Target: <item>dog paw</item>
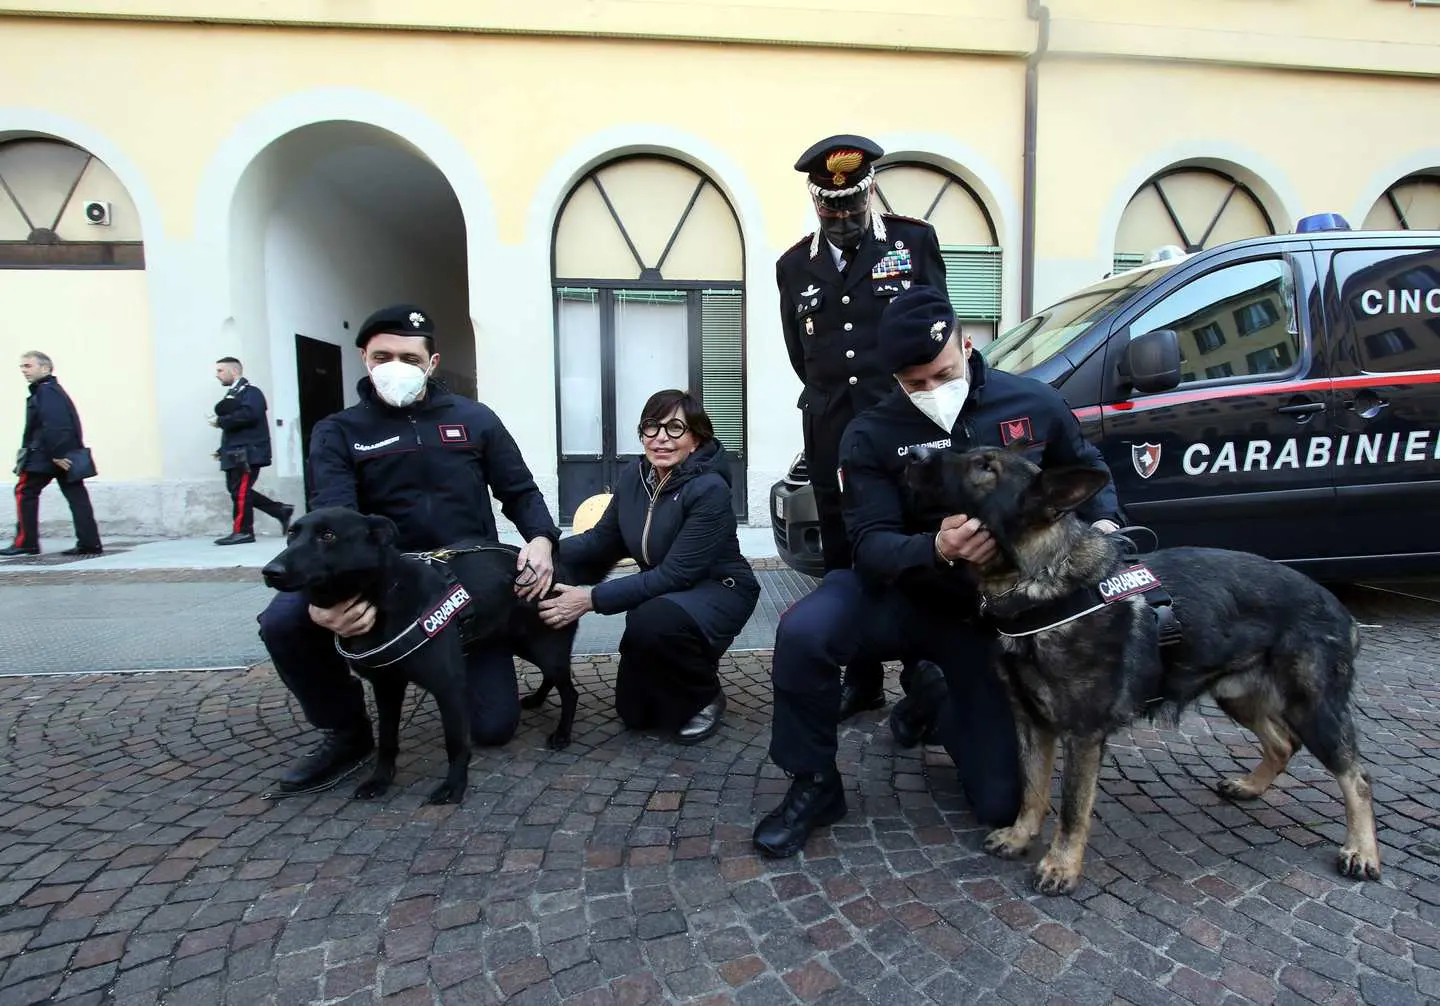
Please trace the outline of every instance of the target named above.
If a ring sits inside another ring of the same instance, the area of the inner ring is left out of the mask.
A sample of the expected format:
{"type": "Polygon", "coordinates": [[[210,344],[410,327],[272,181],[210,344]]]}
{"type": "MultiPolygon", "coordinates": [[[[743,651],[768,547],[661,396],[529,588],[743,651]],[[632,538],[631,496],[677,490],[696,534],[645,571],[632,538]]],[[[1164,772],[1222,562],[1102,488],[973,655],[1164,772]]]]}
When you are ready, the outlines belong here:
{"type": "Polygon", "coordinates": [[[353,794],[353,799],[366,800],[373,799],[381,795],[388,789],[390,784],[388,780],[371,778],[356,788],[353,794]]]}
{"type": "Polygon", "coordinates": [[[461,802],[465,787],[461,786],[454,786],[447,782],[434,789],[429,795],[427,803],[431,805],[457,804],[461,802]]]}
{"type": "Polygon", "coordinates": [[[1256,798],[1261,794],[1246,776],[1223,779],[1216,787],[1218,793],[1225,798],[1235,800],[1250,800],[1256,798]]]}
{"type": "Polygon", "coordinates": [[[1024,855],[1031,841],[1031,835],[1012,826],[992,831],[983,842],[985,851],[1000,858],[1011,859],[1024,855]]]}
{"type": "Polygon", "coordinates": [[[563,750],[570,745],[572,737],[568,732],[564,733],[555,730],[547,739],[547,746],[550,750],[555,751],[563,750]]]}
{"type": "Polygon", "coordinates": [[[1070,894],[1078,887],[1081,879],[1081,871],[1078,865],[1072,866],[1058,862],[1048,853],[1037,866],[1034,877],[1034,886],[1037,892],[1047,896],[1054,896],[1070,894]]]}
{"type": "Polygon", "coordinates": [[[1378,881],[1381,877],[1381,869],[1378,854],[1374,849],[1366,850],[1348,843],[1341,848],[1337,864],[1338,872],[1343,876],[1353,879],[1378,881]]]}
{"type": "Polygon", "coordinates": [[[541,707],[544,703],[546,696],[539,692],[535,692],[520,699],[520,705],[523,709],[532,710],[541,707]]]}

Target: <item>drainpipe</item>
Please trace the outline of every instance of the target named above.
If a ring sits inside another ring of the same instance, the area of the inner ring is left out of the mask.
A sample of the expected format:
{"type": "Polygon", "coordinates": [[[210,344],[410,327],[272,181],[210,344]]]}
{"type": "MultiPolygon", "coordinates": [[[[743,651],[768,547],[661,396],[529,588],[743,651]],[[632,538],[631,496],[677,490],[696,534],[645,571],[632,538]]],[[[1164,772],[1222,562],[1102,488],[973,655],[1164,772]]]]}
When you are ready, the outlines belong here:
{"type": "Polygon", "coordinates": [[[1034,267],[1036,222],[1035,218],[1038,103],[1038,67],[1048,49],[1050,37],[1050,10],[1039,0],[1027,0],[1027,16],[1038,23],[1038,36],[1036,49],[1027,56],[1025,76],[1022,203],[1021,288],[1021,320],[1028,318],[1033,310],[1034,267]]]}

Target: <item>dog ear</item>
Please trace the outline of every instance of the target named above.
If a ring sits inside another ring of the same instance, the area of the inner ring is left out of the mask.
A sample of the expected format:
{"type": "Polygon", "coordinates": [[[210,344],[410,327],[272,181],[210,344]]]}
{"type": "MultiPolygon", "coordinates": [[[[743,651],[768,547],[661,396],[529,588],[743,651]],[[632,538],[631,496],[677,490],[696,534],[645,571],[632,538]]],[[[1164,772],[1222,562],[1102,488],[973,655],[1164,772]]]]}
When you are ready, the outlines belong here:
{"type": "Polygon", "coordinates": [[[1037,481],[1040,496],[1046,506],[1057,512],[1068,512],[1080,506],[1104,488],[1110,482],[1107,473],[1088,467],[1067,467],[1041,471],[1037,481]]]}
{"type": "Polygon", "coordinates": [[[370,539],[382,546],[394,545],[398,540],[398,529],[390,518],[379,515],[367,515],[365,519],[370,539]]]}

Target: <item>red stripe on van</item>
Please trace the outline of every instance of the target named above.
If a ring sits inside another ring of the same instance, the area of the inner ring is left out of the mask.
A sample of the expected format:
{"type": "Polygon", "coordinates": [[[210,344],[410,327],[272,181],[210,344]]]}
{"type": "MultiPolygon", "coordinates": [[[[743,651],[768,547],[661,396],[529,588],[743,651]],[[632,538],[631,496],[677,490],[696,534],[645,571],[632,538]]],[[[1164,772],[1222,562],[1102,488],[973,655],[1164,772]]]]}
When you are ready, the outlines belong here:
{"type": "Polygon", "coordinates": [[[1332,379],[1307,379],[1261,385],[1240,385],[1191,391],[1175,391],[1146,397],[1137,402],[1126,401],[1102,406],[1086,406],[1072,410],[1077,418],[1083,421],[1096,419],[1106,414],[1121,413],[1138,410],[1147,411],[1157,408],[1197,401],[1225,399],[1256,394],[1288,394],[1321,393],[1328,389],[1369,388],[1379,391],[1391,387],[1440,383],[1440,372],[1419,372],[1403,374],[1381,374],[1361,375],[1332,379]]]}

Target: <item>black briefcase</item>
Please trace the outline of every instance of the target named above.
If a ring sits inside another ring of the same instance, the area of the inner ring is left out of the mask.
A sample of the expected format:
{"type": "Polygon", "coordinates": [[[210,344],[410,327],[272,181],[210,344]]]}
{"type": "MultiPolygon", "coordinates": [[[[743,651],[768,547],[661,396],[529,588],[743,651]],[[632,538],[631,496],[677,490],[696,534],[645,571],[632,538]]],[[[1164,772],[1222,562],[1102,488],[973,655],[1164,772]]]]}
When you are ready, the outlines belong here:
{"type": "Polygon", "coordinates": [[[81,447],[65,453],[64,459],[70,462],[70,469],[61,474],[65,482],[79,482],[97,475],[97,471],[91,450],[87,447],[81,447]]]}

